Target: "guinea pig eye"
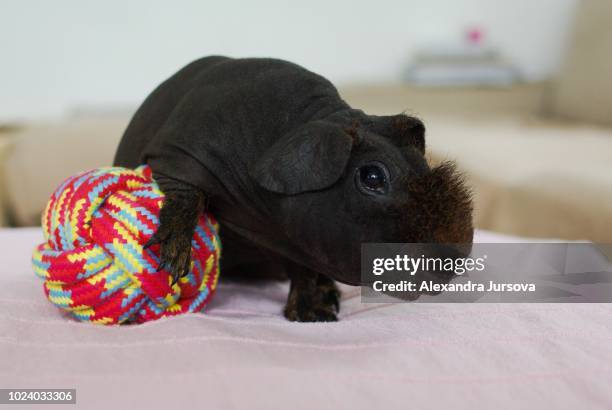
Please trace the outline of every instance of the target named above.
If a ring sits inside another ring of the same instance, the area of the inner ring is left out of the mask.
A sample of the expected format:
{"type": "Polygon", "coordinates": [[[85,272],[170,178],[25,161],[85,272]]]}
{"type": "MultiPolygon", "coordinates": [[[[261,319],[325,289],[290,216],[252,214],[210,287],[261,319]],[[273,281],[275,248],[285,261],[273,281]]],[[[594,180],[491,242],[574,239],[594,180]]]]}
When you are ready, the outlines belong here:
{"type": "Polygon", "coordinates": [[[388,191],[388,172],[384,165],[377,163],[373,163],[361,167],[357,169],[356,178],[356,182],[359,189],[363,192],[369,194],[386,194],[388,191]]]}

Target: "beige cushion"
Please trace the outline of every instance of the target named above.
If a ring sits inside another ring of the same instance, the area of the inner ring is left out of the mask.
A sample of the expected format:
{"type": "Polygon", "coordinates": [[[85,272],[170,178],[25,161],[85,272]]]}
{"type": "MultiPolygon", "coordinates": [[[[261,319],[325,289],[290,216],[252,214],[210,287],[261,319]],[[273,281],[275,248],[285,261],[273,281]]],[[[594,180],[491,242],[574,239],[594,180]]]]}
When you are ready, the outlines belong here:
{"type": "MultiPolygon", "coordinates": [[[[8,222],[7,201],[7,194],[6,177],[4,169],[0,168],[0,226],[6,226],[8,222]]],[[[0,133],[0,164],[5,162],[6,158],[10,152],[10,148],[12,145],[12,139],[4,135],[4,133],[0,133]]]]}
{"type": "Polygon", "coordinates": [[[548,122],[537,122],[518,119],[467,121],[432,118],[429,121],[428,149],[434,160],[455,159],[467,174],[475,192],[475,222],[477,227],[512,234],[536,237],[550,237],[570,239],[583,239],[612,244],[612,131],[595,127],[579,126],[548,122]]]}
{"type": "Polygon", "coordinates": [[[64,179],[78,172],[97,167],[111,165],[119,139],[127,124],[129,118],[84,119],[73,119],[69,121],[57,123],[43,123],[32,125],[14,133],[14,147],[4,166],[9,207],[17,225],[35,225],[40,223],[40,215],[51,193],[64,179]]]}
{"type": "Polygon", "coordinates": [[[579,5],[575,29],[570,42],[570,47],[557,82],[554,101],[554,109],[557,114],[568,119],[592,122],[608,125],[612,125],[612,1],[606,0],[582,0],[579,5]]]}

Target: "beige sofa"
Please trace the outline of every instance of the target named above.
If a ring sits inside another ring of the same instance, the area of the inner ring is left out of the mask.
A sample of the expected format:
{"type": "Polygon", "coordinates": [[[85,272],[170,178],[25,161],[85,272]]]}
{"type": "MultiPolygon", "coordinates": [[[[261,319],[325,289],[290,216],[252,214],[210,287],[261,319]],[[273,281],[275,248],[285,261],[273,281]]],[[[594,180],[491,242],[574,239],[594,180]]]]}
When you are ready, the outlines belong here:
{"type": "MultiPolygon", "coordinates": [[[[415,90],[403,87],[345,89],[344,96],[356,106],[378,113],[397,112],[428,97],[431,105],[421,104],[419,112],[428,126],[428,151],[432,162],[455,158],[467,174],[475,193],[475,223],[480,228],[524,236],[586,239],[612,243],[612,130],[592,125],[538,119],[537,114],[541,109],[539,101],[545,93],[545,85],[534,86],[495,90],[415,90]],[[441,109],[435,98],[445,101],[451,99],[467,112],[459,113],[441,109]]],[[[41,211],[51,191],[66,177],[82,170],[111,164],[115,147],[129,119],[129,115],[111,118],[74,118],[61,123],[32,125],[5,135],[1,140],[0,148],[3,152],[2,187],[3,219],[5,224],[22,225],[38,224],[41,211]]]]}
{"type": "Polygon", "coordinates": [[[4,154],[0,174],[4,177],[1,183],[3,194],[3,207],[2,217],[6,224],[21,226],[30,226],[40,223],[40,215],[49,196],[55,188],[67,177],[78,172],[97,167],[110,165],[120,136],[127,123],[129,115],[117,117],[81,117],[69,118],[61,121],[30,124],[9,130],[0,134],[4,154]]]}
{"type": "MultiPolygon", "coordinates": [[[[406,111],[423,117],[428,127],[428,151],[433,162],[454,158],[467,174],[475,192],[475,220],[477,227],[516,235],[589,240],[612,243],[612,130],[603,126],[612,125],[612,92],[596,92],[610,90],[612,83],[608,75],[612,62],[612,54],[598,51],[612,49],[612,2],[584,1],[581,7],[567,62],[558,78],[549,84],[527,84],[504,88],[425,89],[398,85],[345,87],[340,92],[353,105],[378,114],[406,111]]],[[[49,194],[66,177],[82,170],[111,164],[115,147],[129,119],[128,113],[109,117],[81,116],[54,123],[29,124],[17,129],[0,128],[0,206],[0,223],[14,225],[33,225],[39,223],[39,216],[49,194]]]]}

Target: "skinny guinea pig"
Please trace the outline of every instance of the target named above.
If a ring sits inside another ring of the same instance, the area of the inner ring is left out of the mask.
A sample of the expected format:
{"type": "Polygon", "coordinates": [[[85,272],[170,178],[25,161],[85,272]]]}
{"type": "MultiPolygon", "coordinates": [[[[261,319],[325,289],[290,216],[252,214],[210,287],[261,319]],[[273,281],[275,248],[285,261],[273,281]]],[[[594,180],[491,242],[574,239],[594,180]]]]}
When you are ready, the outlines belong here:
{"type": "Polygon", "coordinates": [[[114,161],[115,165],[132,168],[146,162],[167,198],[160,215],[160,226],[148,244],[161,245],[160,267],[170,271],[176,281],[190,267],[191,241],[199,213],[208,208],[220,222],[223,248],[223,275],[235,271],[257,276],[283,274],[292,281],[284,315],[291,321],[334,321],[339,309],[339,292],[334,281],[357,285],[360,281],[360,247],[363,242],[471,243],[473,235],[471,197],[462,179],[450,162],[431,168],[425,158],[425,127],[419,119],[407,115],[375,116],[350,107],[328,80],[297,65],[281,60],[261,58],[236,59],[212,55],[192,62],[164,82],[153,91],[134,115],[122,138],[114,161]]]}

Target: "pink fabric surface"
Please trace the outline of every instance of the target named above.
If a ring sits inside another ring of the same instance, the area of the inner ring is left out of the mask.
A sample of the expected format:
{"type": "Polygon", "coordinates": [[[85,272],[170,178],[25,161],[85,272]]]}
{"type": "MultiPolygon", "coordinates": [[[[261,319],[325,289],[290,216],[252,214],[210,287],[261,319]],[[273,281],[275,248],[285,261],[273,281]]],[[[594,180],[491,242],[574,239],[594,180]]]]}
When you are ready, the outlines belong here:
{"type": "MultiPolygon", "coordinates": [[[[612,373],[612,306],[608,304],[361,304],[358,288],[345,287],[339,323],[290,324],[280,315],[289,285],[285,283],[238,284],[221,282],[217,296],[205,312],[128,327],[103,327],[74,322],[63,315],[43,297],[42,284],[31,271],[29,253],[42,236],[38,229],[0,229],[0,388],[77,388],[77,404],[65,408],[142,408],[269,409],[280,408],[303,409],[425,409],[429,408],[480,409],[554,408],[559,409],[612,408],[612,391],[608,384],[612,373]]],[[[476,239],[483,242],[520,240],[479,231],[476,239]]]]}

